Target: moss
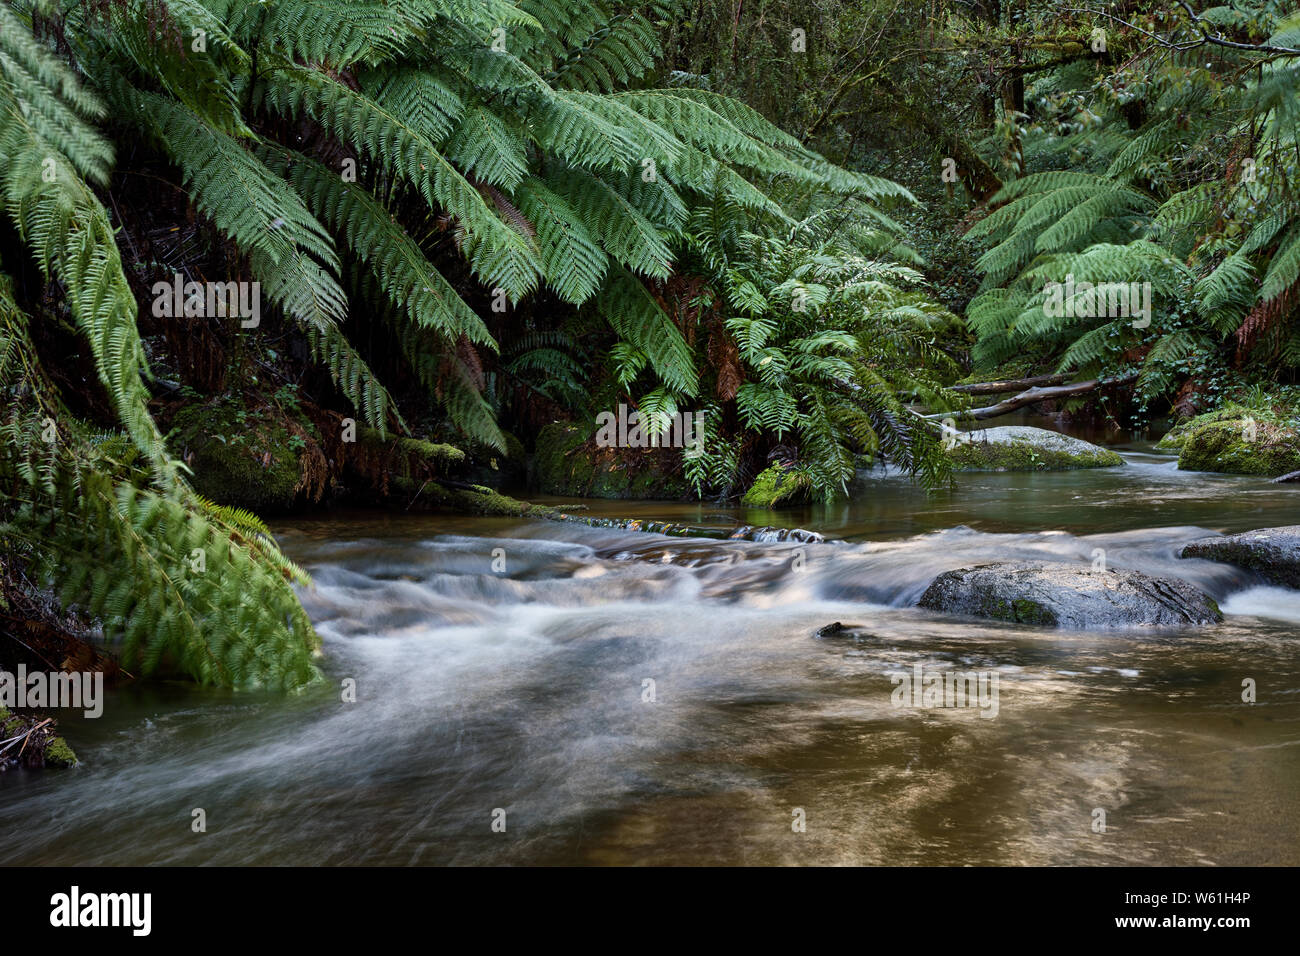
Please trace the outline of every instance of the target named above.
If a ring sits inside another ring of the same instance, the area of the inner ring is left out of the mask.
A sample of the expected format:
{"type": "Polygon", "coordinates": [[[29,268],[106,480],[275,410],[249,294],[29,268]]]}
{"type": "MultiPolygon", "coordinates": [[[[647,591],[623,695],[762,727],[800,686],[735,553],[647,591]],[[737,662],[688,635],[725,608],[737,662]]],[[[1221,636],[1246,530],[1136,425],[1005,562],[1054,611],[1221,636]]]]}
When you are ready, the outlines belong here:
{"type": "Polygon", "coordinates": [[[793,470],[775,463],[762,472],[755,480],[742,499],[742,503],[750,507],[771,508],[804,504],[811,500],[812,492],[812,484],[806,473],[797,469],[793,470]]]}
{"type": "Polygon", "coordinates": [[[63,737],[53,737],[47,743],[44,749],[44,759],[47,766],[72,767],[78,763],[78,758],[63,737]]]}
{"type": "Polygon", "coordinates": [[[1038,373],[1035,360],[1025,357],[1019,357],[1011,359],[992,369],[975,370],[953,384],[972,384],[988,382],[1012,381],[1029,377],[1038,373]]]}
{"type": "Polygon", "coordinates": [[[463,463],[467,457],[462,450],[449,444],[433,443],[426,440],[410,438],[399,438],[396,443],[401,453],[409,458],[414,458],[430,464],[434,464],[446,467],[463,463]]]}
{"type": "Polygon", "coordinates": [[[1221,418],[1197,423],[1183,438],[1178,464],[1180,470],[1213,472],[1273,477],[1300,469],[1300,435],[1294,426],[1260,416],[1221,418]]]}
{"type": "MultiPolygon", "coordinates": [[[[30,734],[24,746],[26,752],[20,762],[29,767],[51,766],[70,767],[78,763],[78,758],[62,736],[53,736],[53,723],[47,722],[42,726],[43,719],[38,714],[26,718],[13,715],[5,707],[0,707],[0,739],[8,739],[26,733],[30,734]],[[44,746],[40,744],[44,737],[44,746]]],[[[5,757],[0,759],[0,764],[18,759],[18,751],[11,749],[5,757]]]]}
{"type": "Polygon", "coordinates": [[[1017,599],[1010,601],[987,593],[980,599],[978,615],[1005,622],[1041,626],[1056,626],[1058,622],[1057,616],[1042,604],[1028,599],[1017,599]]]}
{"type": "Polygon", "coordinates": [[[1013,602],[1013,620],[1018,623],[1054,626],[1057,622],[1056,615],[1039,603],[1026,599],[1021,599],[1013,602]]]}
{"type": "Polygon", "coordinates": [[[692,496],[692,488],[681,472],[681,452],[675,449],[654,449],[598,448],[587,441],[589,436],[586,430],[570,423],[553,423],[543,427],[538,433],[531,469],[531,486],[543,493],[566,496],[617,499],[680,499],[692,496]]]}
{"type": "Polygon", "coordinates": [[[957,443],[948,453],[955,469],[963,471],[1048,471],[1111,467],[1123,464],[1123,458],[1112,450],[1101,448],[1079,452],[1039,447],[1026,442],[988,442],[973,441],[957,443]]]}
{"type": "Polygon", "coordinates": [[[464,451],[450,444],[434,443],[424,439],[383,437],[377,430],[365,428],[358,433],[358,445],[364,450],[387,455],[395,471],[407,478],[422,472],[421,466],[428,466],[432,471],[444,473],[450,468],[464,463],[467,457],[464,451]]]}
{"type": "Polygon", "coordinates": [[[488,516],[529,517],[562,520],[562,509],[529,503],[502,494],[488,487],[476,485],[468,485],[463,488],[430,483],[425,491],[430,503],[460,511],[488,516]]]}
{"type": "Polygon", "coordinates": [[[1224,421],[1240,421],[1252,416],[1257,420],[1276,421],[1277,417],[1271,413],[1252,410],[1238,404],[1232,403],[1212,412],[1183,420],[1174,425],[1157,443],[1156,448],[1168,451],[1181,451],[1192,433],[1207,424],[1224,421]]]}
{"type": "MultiPolygon", "coordinates": [[[[301,478],[298,445],[283,415],[249,411],[234,399],[186,407],[174,417],[171,442],[193,471],[193,485],[198,492],[219,504],[246,508],[256,512],[275,512],[290,509],[297,498],[301,478]]],[[[314,434],[313,427],[304,420],[296,424],[303,430],[314,434]]]]}

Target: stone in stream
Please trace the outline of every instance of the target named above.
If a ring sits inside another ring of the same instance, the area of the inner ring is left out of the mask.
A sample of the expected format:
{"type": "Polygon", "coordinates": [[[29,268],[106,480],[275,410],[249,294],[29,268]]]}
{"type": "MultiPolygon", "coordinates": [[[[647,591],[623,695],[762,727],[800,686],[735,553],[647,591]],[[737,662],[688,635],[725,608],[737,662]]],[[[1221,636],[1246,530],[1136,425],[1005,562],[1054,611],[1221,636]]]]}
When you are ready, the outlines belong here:
{"type": "Polygon", "coordinates": [[[1050,627],[1078,629],[1137,627],[1174,627],[1221,622],[1222,616],[1214,600],[1189,583],[1175,579],[1153,577],[1136,571],[1113,569],[1099,571],[1080,565],[1040,562],[1004,562],[950,571],[935,577],[919,601],[921,607],[942,612],[1050,627]]]}
{"type": "Polygon", "coordinates": [[[1156,446],[1159,450],[1178,450],[1180,470],[1251,475],[1266,477],[1289,473],[1300,468],[1300,429],[1292,412],[1279,413],[1269,409],[1248,408],[1237,404],[1230,404],[1220,409],[1178,424],[1165,435],[1156,446]]]}
{"type": "Polygon", "coordinates": [[[1300,471],[1295,471],[1282,475],[1272,480],[1272,483],[1300,483],[1300,471]]]}
{"type": "Polygon", "coordinates": [[[849,638],[856,642],[872,640],[874,636],[863,629],[865,625],[853,624],[846,625],[837,621],[820,628],[813,633],[814,637],[819,639],[840,638],[849,638]]]}
{"type": "Polygon", "coordinates": [[[1118,466],[1124,464],[1122,457],[1114,451],[1050,430],[1026,426],[1001,426],[960,433],[950,438],[948,455],[958,471],[1049,471],[1118,466]]]}
{"type": "Polygon", "coordinates": [[[793,529],[770,527],[746,526],[737,529],[728,536],[733,540],[748,540],[758,542],[780,542],[791,541],[799,543],[825,543],[825,538],[821,534],[797,528],[793,529]]]}
{"type": "Polygon", "coordinates": [[[1300,525],[1257,530],[1233,535],[1200,539],[1184,547],[1180,553],[1181,558],[1202,558],[1232,564],[1254,572],[1271,582],[1294,588],[1300,588],[1300,525]]]}

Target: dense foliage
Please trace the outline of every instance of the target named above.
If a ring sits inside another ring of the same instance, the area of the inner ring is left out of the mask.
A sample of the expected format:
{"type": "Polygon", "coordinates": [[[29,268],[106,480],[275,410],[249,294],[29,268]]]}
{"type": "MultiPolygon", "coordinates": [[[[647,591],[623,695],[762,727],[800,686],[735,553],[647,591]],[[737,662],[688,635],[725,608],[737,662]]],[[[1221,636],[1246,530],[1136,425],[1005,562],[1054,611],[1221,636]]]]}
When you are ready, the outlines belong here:
{"type": "Polygon", "coordinates": [[[823,500],[843,494],[859,465],[888,460],[933,489],[951,480],[935,419],[961,406],[954,381],[1049,372],[1098,378],[1132,418],[1209,409],[1232,397],[1265,408],[1300,371],[1300,216],[1296,216],[1296,90],[1300,19],[1277,0],[1211,5],[1132,0],[1097,6],[1023,0],[666,0],[645,6],[590,0],[4,0],[0,11],[0,385],[6,396],[0,464],[0,580],[43,593],[99,629],[126,668],[232,686],[299,687],[313,679],[317,640],[292,591],[306,576],[282,556],[258,516],[199,496],[178,427],[222,410],[221,442],[256,444],[231,431],[266,413],[284,417],[283,441],[308,452],[297,488],[318,499],[345,457],[372,462],[425,453],[492,463],[556,417],[585,423],[625,402],[654,424],[702,411],[703,454],[682,464],[699,495],[736,497],[773,461],[823,500]],[[257,283],[258,317],[209,308],[217,299],[257,283]],[[1095,288],[1134,295],[1119,310],[1095,288]]]}
{"type": "MultiPolygon", "coordinates": [[[[927,308],[889,282],[911,285],[919,277],[860,256],[899,245],[876,202],[911,198],[890,181],[837,169],[743,104],[698,87],[653,85],[660,8],[618,10],[597,2],[426,0],[285,0],[257,5],[224,0],[108,0],[88,4],[13,0],[0,6],[0,183],[13,233],[4,258],[16,281],[4,296],[7,415],[3,465],[5,550],[102,626],[128,666],[149,674],[164,666],[212,683],[298,685],[309,679],[315,638],[289,588],[302,575],[282,558],[255,516],[216,507],[194,495],[153,417],[141,303],[176,276],[254,282],[278,314],[296,326],[360,422],[382,435],[408,427],[393,395],[369,360],[394,344],[447,430],[482,448],[505,450],[498,423],[512,381],[533,386],[561,411],[591,413],[590,394],[614,386],[652,416],[693,401],[736,404],[729,431],[714,427],[700,486],[730,487],[739,477],[727,450],[746,432],[800,440],[824,494],[845,485],[854,450],[897,449],[901,463],[933,479],[938,473],[933,439],[917,439],[894,395],[892,348],[915,351],[927,308]],[[703,355],[691,321],[668,304],[671,283],[700,277],[728,295],[713,347],[737,353],[737,365],[702,395],[703,355]],[[165,248],[120,211],[146,175],[183,189],[186,218],[202,224],[191,248],[165,248]],[[98,382],[113,410],[106,422],[93,394],[80,415],[48,372],[50,329],[71,324],[89,345],[98,382]],[[836,247],[805,222],[833,205],[853,221],[836,247]],[[835,331],[817,328],[822,307],[840,312],[835,331]],[[844,389],[863,390],[865,412],[843,399],[844,389]],[[880,305],[882,322],[866,322],[866,310],[880,305]],[[595,369],[576,359],[579,340],[595,369]]],[[[188,304],[151,317],[191,318],[188,304]]]]}

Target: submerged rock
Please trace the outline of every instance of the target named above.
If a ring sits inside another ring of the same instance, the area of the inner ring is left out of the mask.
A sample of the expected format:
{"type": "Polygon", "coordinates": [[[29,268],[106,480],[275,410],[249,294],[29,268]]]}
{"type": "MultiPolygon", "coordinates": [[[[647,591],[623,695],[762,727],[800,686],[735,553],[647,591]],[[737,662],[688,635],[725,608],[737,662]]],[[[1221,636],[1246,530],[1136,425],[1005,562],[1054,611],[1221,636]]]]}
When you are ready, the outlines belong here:
{"type": "Polygon", "coordinates": [[[1271,582],[1294,588],[1300,588],[1300,525],[1265,529],[1238,534],[1198,540],[1184,547],[1180,553],[1181,558],[1202,558],[1232,564],[1257,573],[1271,582]]]}
{"type": "Polygon", "coordinates": [[[919,606],[938,611],[1048,627],[1085,629],[1145,626],[1172,627],[1220,622],[1222,617],[1215,600],[1182,580],[1152,577],[1137,571],[1123,570],[1094,571],[1090,567],[1061,563],[1007,562],[949,571],[934,578],[920,600],[919,606]]]}
{"type": "Polygon", "coordinates": [[[1046,471],[1119,466],[1124,464],[1122,457],[1114,451],[1050,430],[1027,426],[1002,426],[962,433],[958,435],[948,453],[956,469],[960,471],[1046,471]]]}

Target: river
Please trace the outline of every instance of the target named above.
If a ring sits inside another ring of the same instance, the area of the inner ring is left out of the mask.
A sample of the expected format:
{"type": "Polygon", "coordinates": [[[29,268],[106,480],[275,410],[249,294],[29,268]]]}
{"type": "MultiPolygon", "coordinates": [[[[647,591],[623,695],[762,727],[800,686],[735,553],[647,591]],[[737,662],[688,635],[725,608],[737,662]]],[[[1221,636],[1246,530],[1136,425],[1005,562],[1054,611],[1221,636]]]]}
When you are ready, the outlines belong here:
{"type": "Polygon", "coordinates": [[[1183,473],[1139,443],[1122,447],[1127,467],[1087,472],[964,475],[957,491],[929,497],[897,475],[864,476],[846,504],[757,515],[715,505],[590,502],[594,513],[730,528],[742,522],[804,526],[841,542],[803,545],[678,538],[541,521],[414,515],[338,514],[277,524],[284,549],[314,575],[304,601],[323,638],[325,683],[293,699],[163,684],[112,691],[101,719],[59,718],[84,764],[72,771],[0,774],[0,861],[13,864],[1086,864],[1203,865],[1300,863],[1300,592],[1267,586],[1227,566],[1175,558],[1178,547],[1201,534],[1300,523],[1300,489],[1249,478],[1183,473]],[[1019,557],[1091,563],[1098,548],[1112,566],[1185,577],[1222,602],[1225,624],[1180,632],[1060,632],[943,617],[911,607],[935,573],[975,563],[1019,557]],[[972,708],[895,708],[890,673],[922,668],[997,672],[1000,699],[993,719],[972,708]],[[825,638],[814,632],[836,620],[857,629],[825,638]],[[1256,681],[1258,701],[1242,703],[1242,679],[1256,681]],[[192,829],[195,808],[206,813],[206,833],[192,829]],[[345,681],[355,681],[356,703],[343,701],[345,681]]]}

